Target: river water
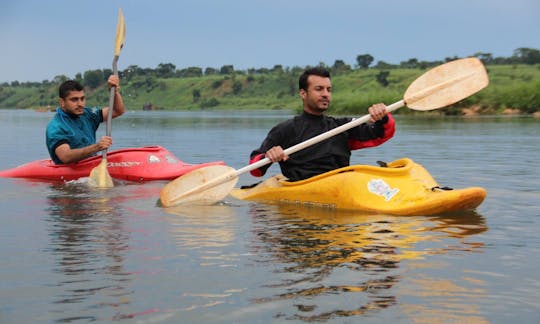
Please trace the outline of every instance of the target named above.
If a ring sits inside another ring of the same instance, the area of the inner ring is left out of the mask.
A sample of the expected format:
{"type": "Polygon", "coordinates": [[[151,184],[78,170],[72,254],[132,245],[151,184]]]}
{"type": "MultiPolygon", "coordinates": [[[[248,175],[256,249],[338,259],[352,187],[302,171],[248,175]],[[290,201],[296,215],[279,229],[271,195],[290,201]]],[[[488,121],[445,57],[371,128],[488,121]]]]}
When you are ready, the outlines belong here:
{"type": "MultiPolygon", "coordinates": [[[[118,183],[110,190],[91,189],[83,182],[60,184],[0,178],[0,261],[0,323],[72,323],[132,321],[138,323],[273,323],[278,322],[389,323],[540,323],[540,167],[540,120],[524,117],[430,118],[422,117],[397,117],[397,135],[381,147],[353,152],[353,164],[372,164],[408,157],[423,165],[441,185],[459,188],[478,185],[487,189],[488,196],[475,212],[438,216],[402,217],[268,205],[239,201],[230,197],[216,206],[162,209],[156,205],[160,189],[168,182],[118,183]]],[[[249,152],[259,145],[271,126],[291,116],[289,112],[129,112],[112,122],[113,149],[160,144],[185,162],[196,163],[220,160],[237,169],[246,166],[249,152]]],[[[0,109],[0,170],[47,157],[44,141],[44,128],[53,114],[0,109]]],[[[249,184],[260,180],[243,174],[238,184],[249,184]]],[[[278,166],[271,166],[268,175],[279,172],[278,166]]]]}

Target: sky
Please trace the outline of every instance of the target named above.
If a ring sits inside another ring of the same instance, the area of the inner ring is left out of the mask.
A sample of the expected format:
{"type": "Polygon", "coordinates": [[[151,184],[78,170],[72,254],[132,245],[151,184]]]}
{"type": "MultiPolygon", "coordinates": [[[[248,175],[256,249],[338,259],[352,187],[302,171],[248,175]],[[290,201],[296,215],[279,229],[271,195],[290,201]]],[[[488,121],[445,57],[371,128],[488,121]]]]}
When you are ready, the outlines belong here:
{"type": "Polygon", "coordinates": [[[155,68],[161,63],[172,63],[179,69],[196,66],[218,68],[232,64],[237,71],[251,68],[271,68],[277,64],[287,67],[314,65],[321,63],[332,66],[337,59],[354,66],[358,55],[371,54],[375,62],[382,61],[395,64],[414,58],[423,61],[434,61],[456,56],[461,57],[471,56],[479,52],[491,54],[495,57],[510,57],[517,48],[525,47],[540,49],[540,0],[534,0],[255,0],[95,0],[89,1],[45,0],[0,0],[0,82],[53,80],[55,76],[64,75],[70,78],[87,70],[111,68],[113,55],[118,9],[123,9],[126,25],[126,39],[118,64],[120,71],[134,64],[142,68],[155,68]]]}

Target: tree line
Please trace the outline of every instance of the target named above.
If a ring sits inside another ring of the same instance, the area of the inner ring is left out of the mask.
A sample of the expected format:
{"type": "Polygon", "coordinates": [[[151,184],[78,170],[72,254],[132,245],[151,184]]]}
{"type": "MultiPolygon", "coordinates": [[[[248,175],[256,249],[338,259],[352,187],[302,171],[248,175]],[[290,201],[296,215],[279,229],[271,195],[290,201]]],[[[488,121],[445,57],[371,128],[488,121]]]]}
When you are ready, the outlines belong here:
{"type": "MultiPolygon", "coordinates": [[[[200,77],[214,75],[241,75],[288,74],[299,75],[306,68],[297,66],[287,67],[278,64],[270,68],[252,68],[245,70],[235,70],[233,65],[224,65],[219,68],[208,67],[204,69],[200,67],[190,67],[178,69],[174,63],[161,63],[155,68],[142,68],[136,65],[131,65],[119,72],[121,78],[129,82],[137,77],[168,78],[179,78],[200,77]]],[[[330,67],[323,63],[318,64],[327,68],[334,74],[346,73],[356,69],[371,69],[388,70],[401,68],[412,69],[425,69],[460,58],[456,56],[437,61],[421,61],[415,58],[408,59],[397,64],[392,64],[381,60],[374,64],[375,58],[369,54],[359,54],[356,58],[356,63],[353,67],[342,60],[337,59],[330,67]]],[[[506,65],[521,64],[532,65],[540,63],[540,50],[522,47],[514,50],[511,57],[495,57],[490,53],[477,52],[471,56],[479,58],[486,65],[506,65]]],[[[108,75],[112,74],[112,69],[95,69],[76,74],[73,78],[91,89],[95,89],[107,82],[108,75]]],[[[22,82],[16,81],[1,83],[0,87],[37,87],[57,85],[70,78],[64,75],[59,75],[50,80],[44,80],[40,82],[22,82]]],[[[384,72],[379,82],[384,83],[384,72]]]]}

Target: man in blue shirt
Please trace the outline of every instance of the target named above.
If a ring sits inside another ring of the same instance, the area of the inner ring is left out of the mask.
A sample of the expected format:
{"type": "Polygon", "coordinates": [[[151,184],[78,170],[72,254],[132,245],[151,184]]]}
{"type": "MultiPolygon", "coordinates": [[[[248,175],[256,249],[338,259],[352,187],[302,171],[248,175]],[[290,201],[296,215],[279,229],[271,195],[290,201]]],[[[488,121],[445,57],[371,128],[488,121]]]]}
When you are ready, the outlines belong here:
{"type": "MultiPolygon", "coordinates": [[[[68,80],[61,84],[59,88],[59,106],[54,117],[49,123],[46,130],[46,144],[52,160],[57,164],[63,164],[74,163],[93,155],[101,151],[109,148],[112,144],[112,138],[109,136],[102,136],[96,143],[96,132],[100,123],[107,119],[109,107],[89,109],[86,105],[86,99],[83,86],[79,83],[72,80],[68,80]]],[[[119,78],[115,75],[111,75],[108,80],[108,84],[109,88],[114,86],[116,90],[115,94],[112,114],[112,118],[122,115],[125,111],[123,100],[119,92],[119,78]]]]}

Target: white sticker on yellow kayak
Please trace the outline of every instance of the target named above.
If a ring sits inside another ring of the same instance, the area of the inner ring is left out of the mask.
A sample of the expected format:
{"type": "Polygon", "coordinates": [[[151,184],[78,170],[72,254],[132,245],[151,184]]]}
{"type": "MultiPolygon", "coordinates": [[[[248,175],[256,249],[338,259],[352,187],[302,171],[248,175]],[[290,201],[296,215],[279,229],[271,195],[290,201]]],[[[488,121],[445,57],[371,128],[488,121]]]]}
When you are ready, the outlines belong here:
{"type": "Polygon", "coordinates": [[[399,189],[397,188],[392,189],[384,180],[380,179],[374,179],[369,181],[367,185],[368,189],[370,192],[380,196],[384,197],[386,201],[388,201],[392,199],[399,191],[399,189]]]}

